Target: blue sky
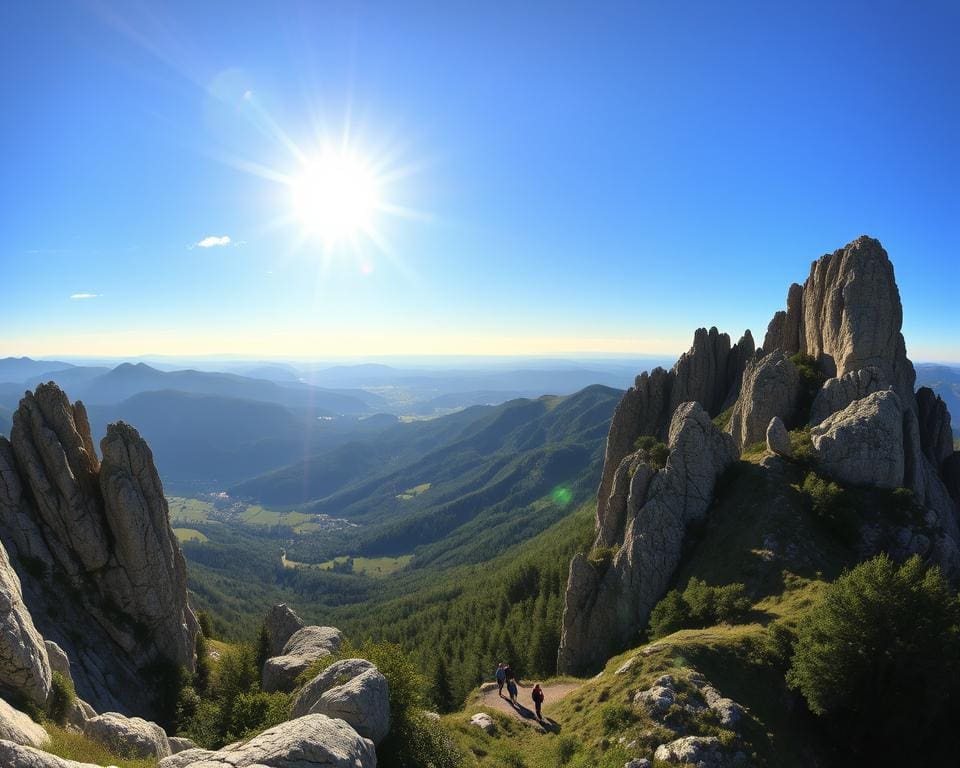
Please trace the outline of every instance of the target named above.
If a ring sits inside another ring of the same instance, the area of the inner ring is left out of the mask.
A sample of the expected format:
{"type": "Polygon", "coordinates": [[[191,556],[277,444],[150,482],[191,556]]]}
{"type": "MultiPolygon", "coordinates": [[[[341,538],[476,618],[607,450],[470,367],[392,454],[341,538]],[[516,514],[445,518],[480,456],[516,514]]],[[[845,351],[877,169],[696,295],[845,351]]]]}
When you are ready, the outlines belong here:
{"type": "Polygon", "coordinates": [[[791,282],[804,280],[812,260],[866,232],[881,239],[895,264],[904,306],[907,347],[913,359],[960,360],[956,302],[960,265],[954,229],[960,218],[960,47],[957,3],[522,3],[73,3],[64,1],[0,4],[0,137],[4,166],[0,181],[0,354],[108,355],[225,353],[314,358],[394,354],[674,354],[687,348],[697,325],[715,325],[737,337],[748,326],[759,339],[791,282]],[[391,207],[374,215],[375,236],[332,246],[303,232],[285,182],[304,173],[301,159],[346,136],[354,152],[385,176],[378,195],[391,207]],[[227,236],[229,245],[196,247],[204,238],[227,236]]]}

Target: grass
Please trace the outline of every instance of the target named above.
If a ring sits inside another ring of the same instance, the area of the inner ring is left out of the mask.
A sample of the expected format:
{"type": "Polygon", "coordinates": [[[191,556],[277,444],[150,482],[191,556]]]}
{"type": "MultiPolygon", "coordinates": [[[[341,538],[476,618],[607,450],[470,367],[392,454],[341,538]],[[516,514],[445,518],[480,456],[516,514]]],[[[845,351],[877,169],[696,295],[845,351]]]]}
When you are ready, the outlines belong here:
{"type": "Polygon", "coordinates": [[[297,512],[281,512],[267,509],[257,504],[246,508],[239,518],[243,524],[254,526],[265,526],[284,525],[292,527],[303,525],[314,519],[313,515],[297,512]]]}
{"type": "Polygon", "coordinates": [[[47,722],[44,726],[50,736],[50,743],[46,746],[45,751],[58,757],[78,762],[104,766],[117,766],[117,768],[155,768],[157,760],[150,758],[141,758],[133,759],[112,753],[106,746],[80,733],[73,732],[47,722]]]}
{"type": "MultiPolygon", "coordinates": [[[[375,578],[381,578],[392,575],[406,567],[412,559],[412,555],[403,555],[395,557],[380,557],[370,558],[357,556],[353,558],[353,573],[361,574],[375,578]]],[[[324,570],[332,570],[335,563],[345,563],[348,556],[341,556],[314,566],[324,570]]]]}
{"type": "Polygon", "coordinates": [[[208,537],[201,532],[190,528],[173,528],[173,531],[179,542],[196,541],[201,543],[209,541],[208,537]]]}
{"type": "Polygon", "coordinates": [[[177,497],[167,497],[171,521],[199,523],[213,522],[209,516],[214,510],[213,504],[196,499],[177,497]]]}
{"type": "Polygon", "coordinates": [[[396,495],[395,498],[400,501],[409,501],[430,489],[432,484],[428,482],[427,483],[423,483],[408,489],[396,495]]]}

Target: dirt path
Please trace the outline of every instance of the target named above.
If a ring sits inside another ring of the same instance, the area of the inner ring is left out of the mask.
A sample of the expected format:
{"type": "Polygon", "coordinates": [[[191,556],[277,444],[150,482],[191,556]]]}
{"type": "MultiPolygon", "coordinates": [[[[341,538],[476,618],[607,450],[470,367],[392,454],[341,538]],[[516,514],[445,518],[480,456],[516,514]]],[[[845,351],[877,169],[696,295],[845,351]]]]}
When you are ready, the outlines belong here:
{"type": "Polygon", "coordinates": [[[544,693],[545,699],[542,709],[544,720],[542,726],[536,720],[534,705],[531,696],[532,686],[519,685],[518,702],[516,706],[512,705],[506,695],[506,687],[503,698],[498,695],[496,683],[489,683],[482,686],[482,702],[484,706],[505,713],[542,730],[557,730],[557,725],[550,717],[551,706],[570,693],[581,686],[576,683],[560,683],[552,685],[542,686],[544,693]]]}

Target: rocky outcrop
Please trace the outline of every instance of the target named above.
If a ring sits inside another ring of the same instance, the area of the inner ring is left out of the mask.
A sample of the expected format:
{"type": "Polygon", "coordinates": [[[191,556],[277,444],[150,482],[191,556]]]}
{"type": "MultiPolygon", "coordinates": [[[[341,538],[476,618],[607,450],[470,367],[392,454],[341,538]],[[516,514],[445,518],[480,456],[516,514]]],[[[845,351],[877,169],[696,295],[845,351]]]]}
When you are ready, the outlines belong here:
{"type": "Polygon", "coordinates": [[[0,740],[10,741],[16,744],[40,748],[49,742],[49,736],[43,727],[34,721],[26,714],[12,707],[4,700],[0,698],[0,740]]]}
{"type": "Polygon", "coordinates": [[[635,385],[626,392],[615,410],[607,438],[605,458],[597,500],[597,530],[616,530],[621,527],[622,507],[619,498],[611,502],[611,493],[622,495],[623,485],[614,489],[617,471],[626,456],[634,452],[634,444],[639,436],[654,436],[662,440],[666,439],[673,414],[680,403],[691,401],[700,403],[712,417],[733,404],[739,393],[744,369],[755,352],[754,341],[749,330],[731,347],[729,335],[721,333],[715,328],[696,330],[692,348],[680,357],[670,372],[657,368],[636,378],[635,385]]]}
{"type": "Polygon", "coordinates": [[[101,446],[103,462],[95,454],[86,413],[81,403],[71,404],[64,393],[51,382],[24,396],[14,416],[10,443],[0,438],[0,535],[18,569],[28,569],[32,577],[24,582],[24,599],[40,632],[69,655],[71,674],[79,694],[100,709],[152,714],[153,682],[143,670],[164,662],[193,668],[197,622],[187,603],[185,562],[168,521],[167,505],[149,447],[132,427],[122,423],[110,425],[101,446]]]}
{"type": "Polygon", "coordinates": [[[698,768],[720,768],[729,764],[730,759],[724,752],[718,738],[711,736],[685,736],[657,747],[654,756],[655,760],[668,763],[682,765],[692,765],[698,768]]]}
{"type": "Polygon", "coordinates": [[[267,659],[262,670],[262,689],[268,692],[279,691],[289,692],[293,690],[298,676],[308,668],[310,664],[337,651],[342,643],[343,637],[338,629],[331,627],[307,626],[294,633],[283,647],[281,655],[267,659]]]}
{"type": "Polygon", "coordinates": [[[918,423],[922,452],[934,468],[940,469],[947,458],[953,454],[953,438],[950,414],[943,400],[928,387],[920,387],[916,394],[918,423]]]}
{"type": "Polygon", "coordinates": [[[874,393],[852,403],[843,410],[829,417],[811,430],[811,439],[816,452],[818,467],[827,475],[845,483],[890,488],[902,487],[904,476],[903,422],[903,407],[899,396],[892,389],[874,393]]]}
{"type": "Polygon", "coordinates": [[[204,750],[188,750],[160,761],[157,768],[251,768],[265,766],[274,768],[376,768],[376,752],[372,742],[359,736],[346,722],[317,714],[312,714],[285,722],[250,739],[215,752],[204,750]]]}
{"type": "Polygon", "coordinates": [[[37,706],[43,706],[49,693],[51,684],[51,671],[44,641],[35,627],[30,613],[24,604],[20,580],[12,567],[4,547],[0,544],[0,693],[15,699],[23,698],[37,706]]]}
{"type": "Polygon", "coordinates": [[[770,420],[766,430],[766,443],[768,451],[777,455],[787,458],[792,457],[792,448],[789,433],[783,421],[780,417],[776,416],[770,420]]]}
{"type": "Polygon", "coordinates": [[[496,725],[491,716],[483,712],[474,714],[471,718],[470,724],[482,730],[488,734],[493,734],[496,730],[496,725]]]}
{"type": "Polygon", "coordinates": [[[764,440],[770,420],[776,416],[791,424],[796,414],[800,392],[799,375],[795,366],[779,349],[760,357],[753,358],[744,372],[739,396],[733,408],[729,428],[738,447],[742,451],[745,447],[764,440]]]}
{"type": "Polygon", "coordinates": [[[361,659],[346,659],[334,663],[302,688],[291,706],[291,716],[298,717],[309,714],[322,714],[347,721],[361,736],[379,744],[388,733],[390,724],[389,691],[386,679],[371,662],[361,659]]]}
{"type": "Polygon", "coordinates": [[[272,607],[265,619],[264,624],[270,639],[271,656],[277,656],[282,654],[284,646],[293,634],[305,626],[304,621],[291,609],[285,604],[279,604],[272,607]]]}
{"type": "Polygon", "coordinates": [[[121,754],[159,759],[171,755],[171,750],[165,731],[156,724],[138,717],[129,718],[115,712],[109,712],[94,717],[86,721],[82,727],[85,735],[121,754]]]}
{"type": "Polygon", "coordinates": [[[599,561],[592,562],[582,554],[577,554],[571,563],[566,593],[561,644],[558,657],[558,668],[565,673],[580,673],[603,662],[612,648],[628,643],[645,624],[649,612],[665,591],[679,561],[686,526],[692,520],[702,518],[712,499],[713,489],[718,476],[738,457],[733,440],[714,425],[705,409],[697,403],[683,403],[674,413],[668,437],[670,451],[665,467],[652,476],[643,501],[637,500],[637,511],[626,523],[622,541],[615,544],[616,554],[598,550],[599,561]]]}
{"type": "Polygon", "coordinates": [[[788,290],[786,311],[780,311],[776,312],[767,329],[762,348],[767,353],[778,349],[782,351],[786,357],[790,357],[801,351],[800,342],[803,317],[803,287],[793,282],[788,290]]]}
{"type": "Polygon", "coordinates": [[[842,410],[855,401],[874,393],[888,388],[889,384],[884,378],[882,371],[876,367],[871,366],[866,368],[851,371],[840,377],[828,379],[816,395],[812,404],[809,419],[809,425],[817,425],[834,413],[842,410]]]}

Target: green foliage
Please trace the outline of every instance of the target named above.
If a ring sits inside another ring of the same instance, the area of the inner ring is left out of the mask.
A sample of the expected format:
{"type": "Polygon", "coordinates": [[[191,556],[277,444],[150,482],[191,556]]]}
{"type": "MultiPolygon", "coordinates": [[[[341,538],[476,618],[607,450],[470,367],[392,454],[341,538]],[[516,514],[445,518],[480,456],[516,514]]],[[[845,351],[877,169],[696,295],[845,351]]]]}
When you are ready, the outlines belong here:
{"type": "Polygon", "coordinates": [[[46,705],[46,715],[53,721],[61,725],[65,722],[66,718],[76,699],[76,694],[72,680],[57,671],[53,671],[51,677],[51,689],[46,705]]]}
{"type": "Polygon", "coordinates": [[[178,722],[179,712],[182,708],[181,701],[187,690],[191,690],[192,677],[186,667],[178,665],[166,658],[158,658],[143,670],[148,687],[152,695],[156,722],[168,732],[175,732],[178,722]]]}
{"type": "Polygon", "coordinates": [[[734,406],[731,406],[723,411],[715,417],[713,419],[713,423],[720,431],[726,431],[731,421],[734,408],[734,406]]]}
{"type": "Polygon", "coordinates": [[[105,745],[85,735],[48,722],[45,727],[51,739],[43,748],[45,752],[60,758],[84,764],[116,766],[118,768],[156,768],[156,758],[132,758],[114,752],[105,745]]]}
{"type": "Polygon", "coordinates": [[[458,706],[458,702],[455,700],[450,681],[450,677],[448,669],[443,657],[439,657],[433,671],[432,680],[433,701],[438,711],[444,713],[454,711],[458,706]]]}
{"type": "Polygon", "coordinates": [[[670,590],[651,612],[648,629],[651,638],[656,639],[683,628],[704,627],[720,623],[732,623],[742,618],[750,607],[750,600],[746,597],[744,584],[736,583],[719,586],[711,586],[693,576],[682,594],[677,590],[670,590]]]}
{"type": "Polygon", "coordinates": [[[587,559],[597,572],[601,578],[605,575],[619,549],[619,545],[607,547],[593,547],[588,554],[587,559]]]}
{"type": "Polygon", "coordinates": [[[259,673],[262,674],[262,670],[267,659],[271,657],[272,653],[271,651],[272,641],[269,631],[265,623],[261,623],[257,635],[255,665],[259,673]]]}
{"type": "Polygon", "coordinates": [[[211,665],[210,661],[206,635],[202,631],[195,637],[195,670],[193,678],[193,687],[198,694],[202,694],[206,692],[209,686],[211,671],[211,665]]]}
{"type": "Polygon", "coordinates": [[[800,691],[812,712],[829,718],[850,740],[852,750],[874,751],[887,756],[903,753],[918,741],[936,733],[952,699],[955,707],[960,687],[960,615],[957,598],[936,568],[927,568],[917,555],[899,567],[884,554],[857,566],[833,583],[799,628],[795,653],[787,677],[788,685],[800,691]]]}
{"type": "Polygon", "coordinates": [[[206,638],[214,638],[212,624],[208,612],[200,610],[196,614],[201,633],[206,638]]]}
{"type": "Polygon", "coordinates": [[[847,546],[854,547],[858,540],[860,527],[860,518],[854,505],[849,502],[847,491],[836,483],[820,477],[814,472],[808,472],[798,490],[806,496],[809,509],[817,520],[832,534],[836,536],[847,546]]]}
{"type": "Polygon", "coordinates": [[[604,733],[608,734],[617,733],[622,731],[637,720],[637,713],[631,708],[622,704],[610,702],[603,705],[601,712],[601,722],[604,733]]]}
{"type": "Polygon", "coordinates": [[[217,668],[210,676],[208,685],[201,698],[191,687],[184,690],[180,698],[180,730],[203,746],[214,748],[261,731],[286,719],[289,711],[290,696],[283,693],[265,693],[259,690],[260,681],[255,652],[250,645],[240,645],[223,650],[217,668]]]}
{"type": "Polygon", "coordinates": [[[658,470],[663,468],[666,464],[667,459],[669,455],[669,448],[663,443],[651,436],[639,436],[634,443],[634,449],[638,454],[640,459],[648,464],[653,468],[658,470]]]}

